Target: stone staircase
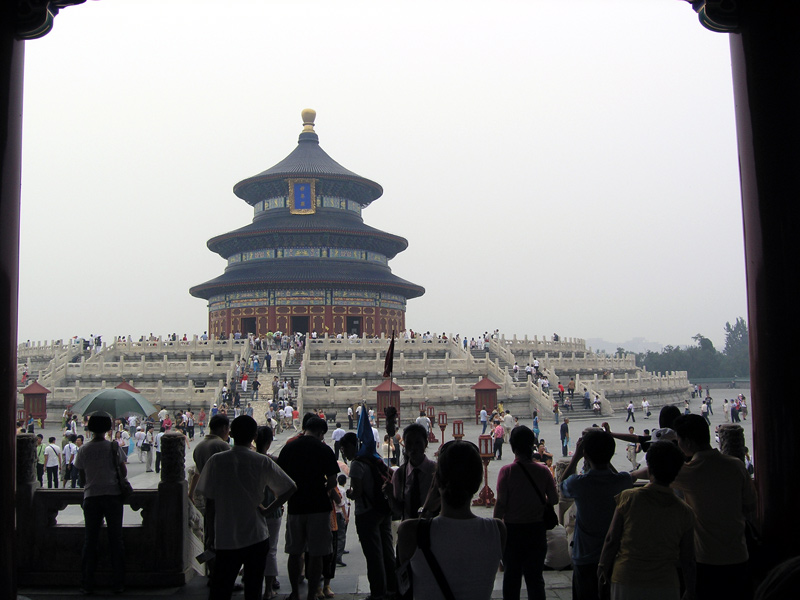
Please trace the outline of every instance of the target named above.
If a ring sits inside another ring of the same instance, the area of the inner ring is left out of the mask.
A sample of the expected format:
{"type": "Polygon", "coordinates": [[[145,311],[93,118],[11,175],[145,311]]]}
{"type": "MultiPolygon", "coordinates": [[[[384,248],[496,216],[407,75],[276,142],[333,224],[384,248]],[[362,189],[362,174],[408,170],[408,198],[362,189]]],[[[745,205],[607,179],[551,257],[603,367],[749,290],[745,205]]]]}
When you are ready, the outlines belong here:
{"type": "Polygon", "coordinates": [[[293,384],[295,392],[291,399],[293,406],[296,405],[297,390],[300,382],[300,360],[302,356],[298,351],[293,364],[286,364],[289,358],[287,352],[283,352],[284,364],[279,375],[276,364],[276,350],[269,350],[272,357],[269,373],[266,369],[266,364],[265,360],[266,350],[252,350],[250,355],[257,355],[259,360],[259,373],[255,372],[249,360],[245,371],[248,377],[248,388],[246,393],[242,391],[241,381],[237,381],[235,389],[239,392],[242,410],[246,407],[247,403],[251,403],[254,413],[254,417],[259,424],[265,423],[265,416],[272,398],[272,381],[274,376],[278,375],[281,383],[287,381],[293,384]],[[260,383],[259,396],[257,401],[253,399],[254,395],[252,388],[252,383],[257,376],[260,383]]]}
{"type": "MultiPolygon", "coordinates": [[[[597,417],[592,409],[584,409],[582,391],[580,393],[576,390],[571,410],[565,410],[562,402],[560,402],[561,406],[562,418],[567,416],[570,420],[593,421],[599,421],[598,426],[602,420],[602,417],[597,417]]],[[[509,361],[499,353],[494,350],[490,344],[489,350],[485,350],[476,348],[469,351],[474,358],[486,358],[487,354],[490,360],[498,364],[501,370],[507,369],[509,374],[513,379],[513,361],[509,361]]],[[[525,383],[527,375],[525,369],[526,364],[521,364],[517,361],[519,367],[518,382],[514,383],[525,383]]],[[[558,393],[557,383],[553,383],[550,389],[550,398],[555,399],[559,398],[558,393]]],[[[540,410],[539,418],[545,420],[554,419],[552,410],[546,410],[543,415],[540,410]]],[[[565,398],[568,396],[565,390],[565,398]]]]}

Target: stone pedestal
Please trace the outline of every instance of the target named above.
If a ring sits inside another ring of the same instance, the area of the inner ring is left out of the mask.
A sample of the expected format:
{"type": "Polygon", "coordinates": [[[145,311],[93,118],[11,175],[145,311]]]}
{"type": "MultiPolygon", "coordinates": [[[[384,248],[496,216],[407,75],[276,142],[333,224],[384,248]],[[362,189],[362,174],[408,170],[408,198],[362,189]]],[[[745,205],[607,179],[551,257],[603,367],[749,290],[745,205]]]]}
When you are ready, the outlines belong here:
{"type": "Polygon", "coordinates": [[[169,573],[178,573],[186,570],[186,562],[184,554],[184,543],[188,527],[188,486],[185,476],[185,437],[179,433],[166,433],[161,440],[161,481],[158,486],[159,497],[158,510],[158,522],[162,529],[163,533],[159,540],[162,556],[160,568],[169,573]]]}
{"type": "Polygon", "coordinates": [[[16,436],[17,455],[16,468],[16,483],[15,502],[17,525],[17,558],[20,564],[30,564],[33,559],[33,544],[27,543],[34,534],[34,492],[40,487],[36,478],[36,434],[21,434],[16,436]]]}

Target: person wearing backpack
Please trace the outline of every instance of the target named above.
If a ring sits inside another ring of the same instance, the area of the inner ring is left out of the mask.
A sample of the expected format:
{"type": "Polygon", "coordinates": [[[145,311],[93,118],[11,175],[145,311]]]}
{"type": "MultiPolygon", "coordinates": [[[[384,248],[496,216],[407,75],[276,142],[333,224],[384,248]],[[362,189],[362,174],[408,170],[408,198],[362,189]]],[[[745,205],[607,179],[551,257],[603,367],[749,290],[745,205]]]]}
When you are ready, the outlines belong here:
{"type": "Polygon", "coordinates": [[[367,600],[378,600],[390,595],[396,595],[395,560],[391,527],[392,513],[387,499],[383,491],[383,486],[390,478],[389,469],[377,455],[365,453],[357,457],[358,438],[355,433],[349,432],[342,437],[341,447],[345,457],[351,461],[350,468],[351,488],[346,492],[347,497],[355,502],[355,513],[356,529],[367,565],[367,574],[370,587],[370,595],[367,600]]]}

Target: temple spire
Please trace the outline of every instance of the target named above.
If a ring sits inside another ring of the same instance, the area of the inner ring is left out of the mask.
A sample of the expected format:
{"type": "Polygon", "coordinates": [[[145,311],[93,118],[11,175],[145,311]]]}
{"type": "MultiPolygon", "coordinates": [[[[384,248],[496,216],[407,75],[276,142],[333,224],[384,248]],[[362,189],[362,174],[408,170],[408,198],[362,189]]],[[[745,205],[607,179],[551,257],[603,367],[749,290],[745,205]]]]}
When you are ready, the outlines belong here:
{"type": "Polygon", "coordinates": [[[316,110],[306,108],[301,111],[301,115],[303,122],[303,133],[309,132],[314,133],[314,125],[316,114],[316,110]]]}

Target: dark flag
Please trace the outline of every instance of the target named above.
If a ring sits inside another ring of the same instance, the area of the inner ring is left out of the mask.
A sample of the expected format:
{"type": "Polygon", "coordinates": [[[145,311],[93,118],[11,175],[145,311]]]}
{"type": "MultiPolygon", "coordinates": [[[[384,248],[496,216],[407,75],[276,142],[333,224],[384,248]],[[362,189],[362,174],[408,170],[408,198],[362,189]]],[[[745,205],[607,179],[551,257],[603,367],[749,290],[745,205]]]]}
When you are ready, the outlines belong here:
{"type": "Polygon", "coordinates": [[[395,338],[395,333],[393,329],[392,334],[392,338],[386,356],[384,367],[383,377],[391,377],[393,370],[393,361],[395,338]]]}
{"type": "Polygon", "coordinates": [[[359,448],[357,452],[357,457],[364,456],[374,456],[380,460],[381,458],[377,451],[377,443],[371,426],[369,420],[367,404],[362,404],[361,407],[357,429],[357,437],[359,441],[359,448]]]}

